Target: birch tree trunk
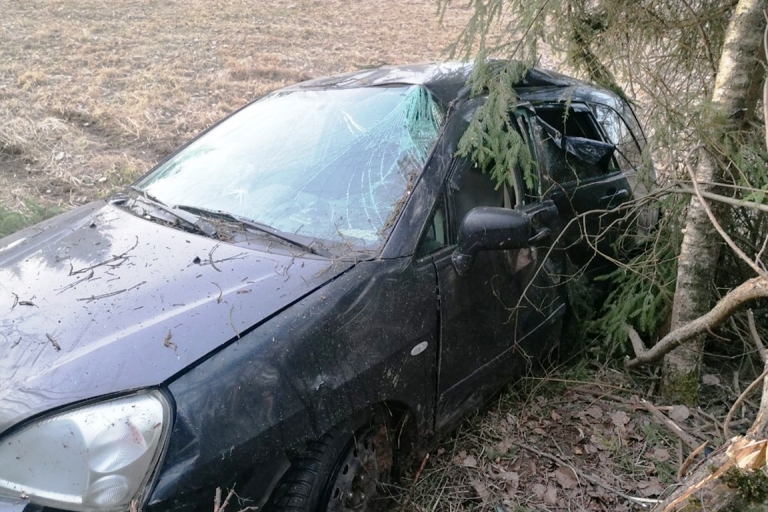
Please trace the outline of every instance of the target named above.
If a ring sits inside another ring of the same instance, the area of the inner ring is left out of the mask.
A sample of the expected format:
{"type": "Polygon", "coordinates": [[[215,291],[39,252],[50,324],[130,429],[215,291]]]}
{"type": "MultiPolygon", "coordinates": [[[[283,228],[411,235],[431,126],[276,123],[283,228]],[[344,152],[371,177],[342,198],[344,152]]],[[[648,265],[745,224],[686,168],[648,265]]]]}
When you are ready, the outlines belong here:
{"type": "MultiPolygon", "coordinates": [[[[760,61],[763,31],[765,24],[764,12],[768,6],[768,0],[739,0],[729,23],[719,64],[710,107],[712,126],[722,141],[738,130],[753,111],[757,100],[756,87],[764,74],[760,61]]],[[[705,314],[712,306],[714,277],[722,243],[697,198],[693,196],[689,205],[679,260],[676,289],[673,305],[671,328],[673,330],[705,314]]],[[[680,346],[665,356],[662,374],[662,393],[667,399],[691,404],[697,401],[700,365],[703,352],[703,339],[700,337],[680,346]]],[[[696,172],[698,182],[719,183],[723,178],[722,165],[707,151],[700,151],[696,172]]],[[[701,185],[703,191],[712,185],[701,185]]]]}

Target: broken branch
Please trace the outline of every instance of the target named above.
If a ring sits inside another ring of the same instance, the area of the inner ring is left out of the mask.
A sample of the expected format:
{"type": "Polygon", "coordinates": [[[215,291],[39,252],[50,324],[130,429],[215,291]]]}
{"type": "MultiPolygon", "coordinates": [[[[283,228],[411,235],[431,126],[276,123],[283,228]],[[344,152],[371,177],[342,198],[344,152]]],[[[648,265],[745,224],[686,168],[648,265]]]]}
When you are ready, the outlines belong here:
{"type": "Polygon", "coordinates": [[[640,403],[659,423],[668,428],[671,432],[677,436],[688,446],[690,450],[695,450],[699,447],[700,443],[697,441],[674,422],[660,411],[651,403],[644,399],[640,399],[640,403]]]}
{"type": "Polygon", "coordinates": [[[717,232],[726,243],[736,254],[740,258],[760,276],[764,278],[768,278],[768,274],[756,265],[735,243],[732,239],[725,231],[715,217],[702,195],[694,172],[690,165],[689,158],[693,151],[698,150],[698,146],[690,151],[684,160],[685,167],[691,177],[693,188],[700,203],[710,221],[717,232]]]}
{"type": "Polygon", "coordinates": [[[729,426],[735,412],[749,394],[757,385],[761,383],[766,376],[768,376],[768,368],[766,368],[761,375],[748,386],[740,395],[734,403],[728,413],[723,424],[724,437],[727,439],[731,438],[729,426]]]}
{"type": "MultiPolygon", "coordinates": [[[[768,297],[768,280],[762,277],[756,277],[746,281],[726,294],[709,312],[669,333],[651,348],[645,349],[642,344],[638,347],[633,343],[635,350],[635,358],[626,360],[626,367],[631,368],[658,361],[666,354],[681,344],[718,325],[724,321],[745,303],[755,299],[768,297]]],[[[633,328],[629,325],[628,332],[631,340],[633,328]]],[[[633,334],[639,338],[638,333],[633,334]]]]}

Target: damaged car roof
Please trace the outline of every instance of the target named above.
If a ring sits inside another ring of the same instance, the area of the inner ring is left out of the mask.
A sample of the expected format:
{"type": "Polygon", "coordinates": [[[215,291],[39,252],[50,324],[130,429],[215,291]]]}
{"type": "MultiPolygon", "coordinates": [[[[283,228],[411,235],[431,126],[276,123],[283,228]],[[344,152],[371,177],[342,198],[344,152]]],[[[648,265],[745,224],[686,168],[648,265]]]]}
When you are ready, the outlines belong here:
{"type": "MultiPolygon", "coordinates": [[[[399,66],[386,66],[306,81],[280,90],[279,93],[302,89],[345,88],[386,86],[399,84],[422,85],[428,88],[442,104],[444,108],[464,92],[469,93],[467,82],[472,74],[473,64],[464,62],[445,62],[443,63],[430,63],[399,66]]],[[[595,90],[594,86],[590,86],[586,83],[556,72],[535,68],[527,71],[524,79],[517,86],[521,88],[562,88],[583,85],[591,90],[595,90]]],[[[498,65],[502,65],[504,61],[495,61],[498,65]]]]}

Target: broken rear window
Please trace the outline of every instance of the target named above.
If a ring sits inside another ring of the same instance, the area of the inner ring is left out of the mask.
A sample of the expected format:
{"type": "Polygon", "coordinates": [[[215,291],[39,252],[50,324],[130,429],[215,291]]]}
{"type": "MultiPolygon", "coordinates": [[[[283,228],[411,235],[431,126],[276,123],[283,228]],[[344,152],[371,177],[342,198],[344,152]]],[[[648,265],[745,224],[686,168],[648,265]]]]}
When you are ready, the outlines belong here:
{"type": "Polygon", "coordinates": [[[169,205],[187,205],[231,213],[285,232],[368,250],[380,247],[400,204],[421,171],[438,136],[444,115],[431,94],[421,86],[315,90],[301,90],[271,95],[245,108],[215,127],[165,162],[138,183],[138,187],[169,205]]]}

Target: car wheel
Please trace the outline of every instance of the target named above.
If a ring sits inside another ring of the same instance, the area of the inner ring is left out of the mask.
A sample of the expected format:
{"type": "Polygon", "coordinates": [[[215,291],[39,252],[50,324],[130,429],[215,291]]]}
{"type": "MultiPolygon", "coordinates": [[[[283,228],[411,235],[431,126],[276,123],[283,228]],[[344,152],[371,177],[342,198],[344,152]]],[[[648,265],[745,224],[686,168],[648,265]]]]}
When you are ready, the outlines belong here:
{"type": "Polygon", "coordinates": [[[293,459],[291,467],[275,489],[265,510],[277,512],[367,512],[384,510],[389,501],[389,494],[386,488],[393,478],[394,454],[387,426],[383,424],[373,424],[354,431],[348,428],[337,428],[309,444],[305,452],[293,459]]]}

